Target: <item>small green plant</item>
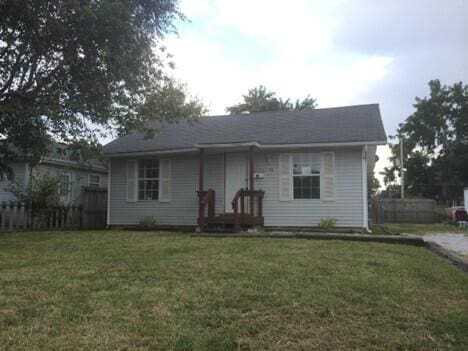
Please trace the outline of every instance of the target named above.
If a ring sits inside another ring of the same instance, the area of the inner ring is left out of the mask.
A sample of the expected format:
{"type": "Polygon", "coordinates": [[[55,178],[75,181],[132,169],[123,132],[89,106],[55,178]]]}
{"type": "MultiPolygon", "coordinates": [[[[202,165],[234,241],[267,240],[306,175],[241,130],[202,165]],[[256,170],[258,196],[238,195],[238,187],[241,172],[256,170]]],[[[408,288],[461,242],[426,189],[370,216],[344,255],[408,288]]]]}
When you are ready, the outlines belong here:
{"type": "Polygon", "coordinates": [[[157,221],[154,217],[150,216],[146,216],[139,219],[139,225],[143,227],[148,228],[154,227],[157,225],[157,221]]]}
{"type": "Polygon", "coordinates": [[[325,230],[326,231],[328,231],[334,228],[336,224],[337,220],[334,218],[321,218],[320,222],[319,227],[325,230]]]}

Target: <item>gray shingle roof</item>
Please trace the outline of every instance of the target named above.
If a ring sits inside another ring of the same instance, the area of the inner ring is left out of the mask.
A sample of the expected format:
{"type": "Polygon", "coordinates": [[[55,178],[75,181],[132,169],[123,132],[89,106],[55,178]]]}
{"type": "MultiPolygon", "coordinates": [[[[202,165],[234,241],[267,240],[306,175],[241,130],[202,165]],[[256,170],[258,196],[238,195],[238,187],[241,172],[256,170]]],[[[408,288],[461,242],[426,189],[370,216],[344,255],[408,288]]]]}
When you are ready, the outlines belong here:
{"type": "Polygon", "coordinates": [[[236,115],[203,117],[194,122],[182,121],[178,123],[164,125],[160,127],[159,132],[154,138],[145,140],[142,133],[133,133],[119,138],[104,146],[104,154],[109,155],[123,153],[185,149],[193,148],[198,144],[234,143],[255,142],[265,145],[344,142],[385,141],[386,136],[381,118],[378,104],[363,105],[284,112],[266,112],[236,115]]]}

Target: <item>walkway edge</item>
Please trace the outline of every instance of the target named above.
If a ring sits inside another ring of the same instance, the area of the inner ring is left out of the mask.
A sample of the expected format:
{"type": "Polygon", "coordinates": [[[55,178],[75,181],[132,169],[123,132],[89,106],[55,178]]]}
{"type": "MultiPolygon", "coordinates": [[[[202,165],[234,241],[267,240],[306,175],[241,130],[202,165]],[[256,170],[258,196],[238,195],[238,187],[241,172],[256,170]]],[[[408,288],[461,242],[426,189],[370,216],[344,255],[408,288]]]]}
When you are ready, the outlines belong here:
{"type": "Polygon", "coordinates": [[[426,244],[422,238],[418,237],[395,236],[381,235],[344,234],[330,233],[306,233],[296,232],[298,233],[257,234],[251,233],[247,234],[205,233],[199,233],[190,235],[193,237],[227,238],[275,238],[279,239],[290,238],[304,239],[325,240],[339,240],[363,242],[375,242],[384,243],[401,244],[417,246],[425,246],[426,244]]]}
{"type": "Polygon", "coordinates": [[[441,256],[450,260],[452,264],[453,264],[465,272],[468,272],[468,261],[464,259],[450,251],[446,249],[442,246],[437,243],[431,241],[427,241],[429,242],[426,242],[426,248],[431,251],[441,256]]]}

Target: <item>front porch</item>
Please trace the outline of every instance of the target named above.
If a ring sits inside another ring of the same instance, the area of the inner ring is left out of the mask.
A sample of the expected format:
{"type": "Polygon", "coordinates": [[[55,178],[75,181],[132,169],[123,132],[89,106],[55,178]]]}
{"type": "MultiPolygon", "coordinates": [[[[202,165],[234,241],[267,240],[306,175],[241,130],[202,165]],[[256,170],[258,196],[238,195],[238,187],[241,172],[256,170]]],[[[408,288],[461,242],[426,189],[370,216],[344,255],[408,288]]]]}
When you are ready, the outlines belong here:
{"type": "Polygon", "coordinates": [[[224,210],[216,210],[217,207],[215,203],[216,195],[215,190],[211,188],[205,189],[205,179],[206,155],[208,147],[199,147],[199,188],[197,192],[199,207],[198,223],[200,231],[232,230],[234,232],[238,232],[245,229],[264,225],[263,210],[263,202],[264,192],[261,190],[255,190],[255,145],[242,146],[236,145],[234,148],[225,148],[224,159],[224,194],[224,210]],[[234,162],[235,158],[229,157],[235,153],[241,156],[234,162]],[[245,166],[242,155],[246,154],[245,166]],[[243,178],[246,174],[245,185],[243,187],[243,178]]]}

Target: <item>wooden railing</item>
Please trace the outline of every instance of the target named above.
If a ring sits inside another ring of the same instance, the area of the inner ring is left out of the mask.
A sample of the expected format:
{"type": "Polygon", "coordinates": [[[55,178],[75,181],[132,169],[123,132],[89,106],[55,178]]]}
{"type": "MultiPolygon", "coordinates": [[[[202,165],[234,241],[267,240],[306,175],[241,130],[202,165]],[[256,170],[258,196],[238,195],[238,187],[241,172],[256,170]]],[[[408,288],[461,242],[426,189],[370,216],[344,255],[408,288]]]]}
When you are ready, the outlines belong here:
{"type": "Polygon", "coordinates": [[[197,191],[198,196],[199,200],[199,214],[198,223],[201,230],[205,230],[206,226],[205,208],[208,208],[207,214],[207,218],[213,218],[215,215],[215,192],[213,189],[209,189],[206,191],[197,191]]]}
{"type": "Polygon", "coordinates": [[[263,224],[263,203],[264,191],[260,190],[253,190],[240,189],[234,197],[232,201],[232,205],[234,216],[234,224],[233,226],[234,232],[239,232],[241,228],[241,222],[247,224],[254,225],[259,224],[263,224]],[[246,210],[247,205],[249,206],[249,210],[246,214],[246,210]],[[246,205],[246,199],[249,200],[246,205]],[[240,211],[239,208],[239,203],[240,205],[240,211]]]}

